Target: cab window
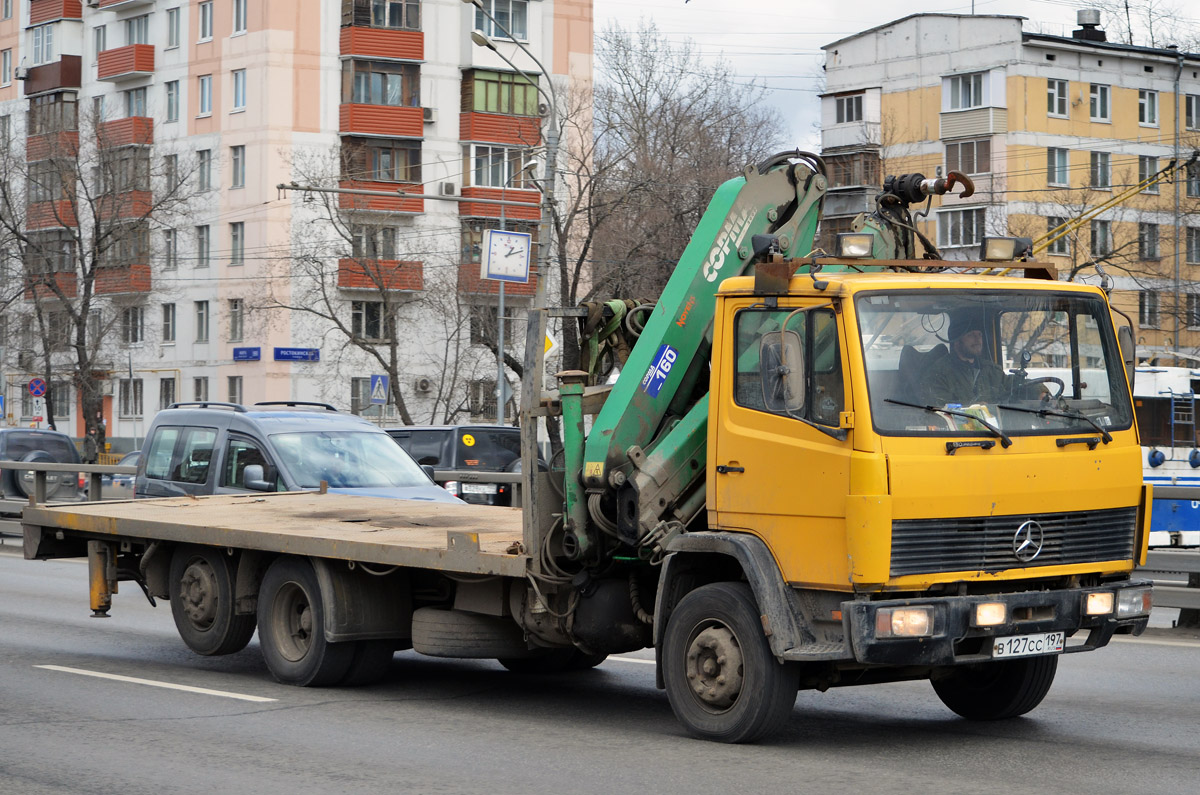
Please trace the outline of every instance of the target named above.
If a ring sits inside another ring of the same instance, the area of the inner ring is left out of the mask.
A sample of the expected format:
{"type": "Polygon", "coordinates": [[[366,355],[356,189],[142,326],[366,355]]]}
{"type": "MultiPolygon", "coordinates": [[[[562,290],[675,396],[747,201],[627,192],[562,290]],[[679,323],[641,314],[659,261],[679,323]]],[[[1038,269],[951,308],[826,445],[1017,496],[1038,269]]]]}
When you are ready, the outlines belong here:
{"type": "Polygon", "coordinates": [[[273,470],[259,445],[249,439],[235,437],[229,439],[226,445],[221,476],[221,486],[231,488],[248,489],[244,481],[246,466],[255,465],[263,466],[264,476],[269,482],[274,477],[273,470]]]}

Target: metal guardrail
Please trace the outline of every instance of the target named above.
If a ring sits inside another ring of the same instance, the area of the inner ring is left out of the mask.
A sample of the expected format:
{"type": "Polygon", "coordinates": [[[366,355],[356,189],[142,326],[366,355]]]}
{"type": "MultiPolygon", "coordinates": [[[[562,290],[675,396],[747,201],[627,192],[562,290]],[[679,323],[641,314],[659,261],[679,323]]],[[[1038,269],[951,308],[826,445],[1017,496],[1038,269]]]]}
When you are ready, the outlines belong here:
{"type": "Polygon", "coordinates": [[[89,475],[89,497],[92,501],[101,499],[102,476],[106,474],[136,474],[137,466],[119,466],[115,465],[30,462],[6,460],[0,460],[0,469],[27,471],[34,471],[34,494],[29,497],[33,502],[38,504],[46,502],[46,472],[81,473],[89,475]]]}
{"type": "Polygon", "coordinates": [[[1200,587],[1192,586],[1188,582],[1200,582],[1200,550],[1170,550],[1162,549],[1148,551],[1146,565],[1139,568],[1138,572],[1154,580],[1154,603],[1156,607],[1188,609],[1200,609],[1200,587]]]}

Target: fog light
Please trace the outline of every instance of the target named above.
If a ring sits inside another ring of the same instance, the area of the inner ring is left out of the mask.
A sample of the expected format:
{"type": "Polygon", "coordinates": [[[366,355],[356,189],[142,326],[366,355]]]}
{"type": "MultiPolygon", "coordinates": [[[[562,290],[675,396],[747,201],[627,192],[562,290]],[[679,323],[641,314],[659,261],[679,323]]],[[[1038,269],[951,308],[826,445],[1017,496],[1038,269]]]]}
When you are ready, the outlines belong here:
{"type": "Polygon", "coordinates": [[[1110,592],[1087,593],[1085,612],[1088,615],[1106,615],[1111,613],[1113,608],[1114,594],[1110,592]]]}
{"type": "Polygon", "coordinates": [[[984,603],[976,605],[974,626],[993,626],[1005,623],[1007,616],[1007,607],[1005,603],[984,603]]]}
{"type": "Polygon", "coordinates": [[[876,612],[876,636],[881,638],[888,637],[919,637],[932,635],[933,623],[933,611],[931,607],[911,607],[882,609],[876,612]]]}
{"type": "Polygon", "coordinates": [[[873,247],[874,235],[867,233],[839,233],[836,240],[836,256],[843,258],[866,258],[871,256],[873,247]]]}
{"type": "Polygon", "coordinates": [[[1030,254],[1032,247],[1032,242],[1030,238],[1008,237],[984,237],[981,247],[981,259],[985,261],[1011,261],[1030,254]]]}
{"type": "Polygon", "coordinates": [[[1152,588],[1136,588],[1134,589],[1125,589],[1118,592],[1117,613],[1118,618],[1125,618],[1149,614],[1152,607],[1152,588]]]}

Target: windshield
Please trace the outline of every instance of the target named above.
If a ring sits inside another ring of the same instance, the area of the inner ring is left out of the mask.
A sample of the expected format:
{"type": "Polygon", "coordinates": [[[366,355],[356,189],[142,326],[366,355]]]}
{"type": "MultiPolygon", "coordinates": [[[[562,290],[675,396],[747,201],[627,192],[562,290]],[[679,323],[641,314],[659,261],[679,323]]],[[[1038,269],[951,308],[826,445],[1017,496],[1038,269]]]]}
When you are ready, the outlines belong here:
{"type": "Polygon", "coordinates": [[[866,365],[872,417],[877,432],[892,435],[943,435],[955,433],[979,435],[989,424],[1009,435],[1100,432],[1128,428],[1133,418],[1121,360],[1104,302],[1097,296],[1036,291],[940,292],[869,293],[859,297],[856,306],[866,365]]]}
{"type": "Polygon", "coordinates": [[[326,432],[299,432],[275,434],[270,437],[281,460],[281,465],[289,472],[299,488],[318,488],[323,479],[331,488],[375,488],[429,486],[430,481],[423,471],[386,433],[355,431],[330,431],[326,432]]]}

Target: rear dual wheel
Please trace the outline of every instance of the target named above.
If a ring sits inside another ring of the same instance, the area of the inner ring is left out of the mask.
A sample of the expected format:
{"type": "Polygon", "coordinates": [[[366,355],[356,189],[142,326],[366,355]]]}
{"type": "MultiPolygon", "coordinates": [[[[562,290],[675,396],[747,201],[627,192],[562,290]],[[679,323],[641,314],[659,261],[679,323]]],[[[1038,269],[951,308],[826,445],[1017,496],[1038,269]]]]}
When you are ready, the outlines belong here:
{"type": "Polygon", "coordinates": [[[213,656],[232,654],[245,648],[253,636],[256,621],[254,614],[236,614],[235,609],[235,590],[236,572],[233,558],[214,548],[199,546],[179,546],[173,552],[169,573],[169,595],[173,617],[179,634],[189,648],[200,655],[213,656]]]}

